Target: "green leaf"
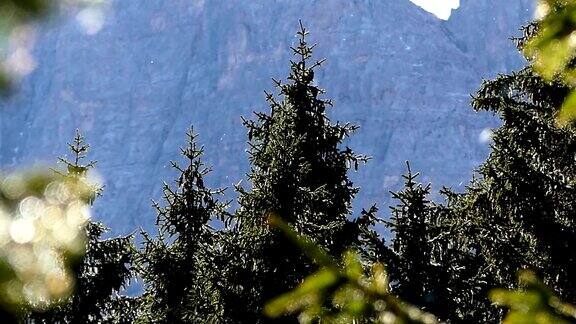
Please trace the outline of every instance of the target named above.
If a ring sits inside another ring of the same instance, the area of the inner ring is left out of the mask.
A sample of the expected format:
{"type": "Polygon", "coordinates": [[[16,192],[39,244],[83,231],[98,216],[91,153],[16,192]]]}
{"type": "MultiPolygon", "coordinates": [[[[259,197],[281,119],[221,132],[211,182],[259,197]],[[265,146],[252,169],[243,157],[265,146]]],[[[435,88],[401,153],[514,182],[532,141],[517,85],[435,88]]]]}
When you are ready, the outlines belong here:
{"type": "Polygon", "coordinates": [[[323,249],[306,236],[298,233],[278,216],[274,214],[269,214],[268,219],[270,224],[278,228],[304,252],[308,257],[321,266],[339,270],[338,264],[334,258],[333,258],[323,249]]]}
{"type": "Polygon", "coordinates": [[[339,276],[335,271],[328,269],[323,269],[308,277],[294,290],[278,297],[269,302],[264,309],[265,316],[276,317],[295,312],[307,305],[312,305],[318,302],[323,291],[333,286],[338,282],[339,276]]]}
{"type": "Polygon", "coordinates": [[[344,271],[347,277],[352,280],[358,280],[362,277],[363,273],[363,268],[358,256],[355,252],[351,251],[347,251],[344,256],[344,271]]]}
{"type": "Polygon", "coordinates": [[[559,124],[561,125],[565,125],[572,120],[576,119],[576,92],[574,91],[569,94],[569,95],[564,102],[560,111],[557,119],[559,124]]]}

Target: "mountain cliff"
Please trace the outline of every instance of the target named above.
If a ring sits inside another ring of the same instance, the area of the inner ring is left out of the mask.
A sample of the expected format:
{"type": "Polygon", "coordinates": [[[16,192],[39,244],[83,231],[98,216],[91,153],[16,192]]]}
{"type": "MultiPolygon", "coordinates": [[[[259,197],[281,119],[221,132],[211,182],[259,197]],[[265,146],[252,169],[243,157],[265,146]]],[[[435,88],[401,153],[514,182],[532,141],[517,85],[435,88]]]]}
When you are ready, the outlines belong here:
{"type": "Polygon", "coordinates": [[[496,126],[497,122],[492,116],[475,114],[469,106],[469,96],[484,78],[519,67],[524,63],[508,39],[531,17],[533,0],[464,0],[448,21],[439,20],[407,0],[328,0],[324,1],[290,0],[218,1],[214,0],[136,1],[112,1],[106,10],[104,24],[97,34],[87,35],[74,18],[57,25],[42,26],[35,49],[39,64],[35,71],[25,79],[14,96],[0,103],[0,164],[5,168],[28,165],[35,161],[53,162],[62,153],[75,128],[81,128],[91,145],[107,189],[95,209],[96,216],[121,234],[141,226],[151,230],[155,217],[149,199],[159,197],[162,179],[170,182],[173,176],[167,161],[178,158],[178,147],[184,143],[186,130],[191,124],[200,135],[199,141],[205,145],[207,163],[213,165],[215,172],[207,179],[214,185],[230,187],[244,177],[247,168],[246,135],[239,116],[250,117],[253,110],[267,109],[262,91],[273,89],[270,77],[281,79],[287,75],[294,36],[300,18],[311,31],[311,40],[318,43],[316,58],[327,57],[327,64],[315,78],[335,102],[332,119],[357,123],[362,127],[349,143],[358,152],[369,154],[374,159],[352,177],[362,189],[356,201],[357,210],[375,202],[384,207],[390,203],[388,191],[399,187],[407,159],[423,176],[421,180],[460,189],[470,179],[474,169],[488,154],[488,144],[479,136],[486,128],[496,126]]]}

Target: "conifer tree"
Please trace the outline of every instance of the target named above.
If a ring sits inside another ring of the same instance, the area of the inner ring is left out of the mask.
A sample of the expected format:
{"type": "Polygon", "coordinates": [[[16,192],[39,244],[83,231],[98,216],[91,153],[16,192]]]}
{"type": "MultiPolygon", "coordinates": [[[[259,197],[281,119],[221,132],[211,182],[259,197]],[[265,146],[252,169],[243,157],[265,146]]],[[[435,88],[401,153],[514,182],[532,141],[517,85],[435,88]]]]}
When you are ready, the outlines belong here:
{"type": "MultiPolygon", "coordinates": [[[[555,119],[570,89],[560,82],[549,82],[544,80],[533,71],[529,57],[529,65],[521,70],[483,83],[472,102],[474,109],[493,112],[501,118],[502,124],[493,134],[492,152],[478,170],[480,177],[472,181],[466,192],[459,197],[453,209],[463,226],[461,238],[468,250],[476,252],[478,266],[486,279],[478,282],[484,291],[491,287],[515,288],[517,271],[526,269],[534,271],[565,300],[572,303],[576,300],[576,284],[572,279],[576,273],[576,253],[574,249],[576,242],[576,202],[574,198],[576,178],[576,138],[573,125],[559,127],[555,119]]],[[[534,33],[535,25],[528,25],[524,37],[518,40],[520,49],[534,33]]],[[[501,318],[501,311],[489,307],[484,314],[493,318],[501,318]]]]}
{"type": "MultiPolygon", "coordinates": [[[[417,266],[418,271],[402,273],[396,277],[399,287],[419,283],[426,291],[418,294],[435,293],[434,285],[444,286],[446,296],[452,296],[454,313],[443,313],[442,308],[451,304],[447,298],[434,298],[431,305],[427,301],[407,298],[406,291],[398,290],[400,297],[436,313],[440,318],[454,322],[498,322],[502,316],[502,311],[490,305],[487,294],[492,287],[515,288],[517,272],[523,269],[533,270],[567,302],[574,303],[576,296],[576,284],[573,279],[576,274],[576,199],[576,165],[573,160],[576,155],[575,124],[559,127],[556,121],[559,108],[569,92],[569,88],[559,82],[547,82],[534,73],[531,64],[520,70],[483,83],[472,102],[474,109],[493,112],[501,118],[503,124],[493,132],[492,152],[478,170],[479,178],[473,179],[464,193],[458,194],[445,191],[448,202],[439,210],[419,211],[416,219],[428,228],[423,231],[421,225],[407,227],[408,231],[396,233],[394,249],[400,259],[410,260],[413,266],[416,259],[427,266],[417,266]],[[438,257],[429,250],[436,249],[445,260],[439,269],[430,269],[426,264],[435,264],[438,257]],[[449,230],[443,237],[444,243],[437,239],[435,226],[449,230]],[[442,282],[443,275],[455,279],[442,282]],[[424,234],[425,240],[417,239],[424,234]]],[[[525,44],[534,27],[530,25],[524,38],[519,40],[519,47],[525,44]]],[[[409,200],[412,207],[421,205],[421,198],[409,200]]],[[[389,262],[390,270],[395,271],[395,265],[403,262],[389,262]]],[[[413,185],[407,184],[408,193],[413,185]]],[[[396,215],[396,225],[400,224],[396,215]]]]}
{"type": "Polygon", "coordinates": [[[391,216],[389,221],[384,222],[394,235],[390,245],[385,245],[379,259],[387,265],[391,282],[391,292],[406,301],[434,314],[441,319],[456,322],[464,322],[481,318],[488,321],[485,312],[489,305],[487,297],[488,287],[480,287],[480,282],[485,280],[485,275],[481,272],[476,253],[466,245],[461,243],[462,231],[467,225],[460,221],[455,205],[460,196],[445,188],[442,192],[446,198],[445,204],[440,204],[429,201],[430,184],[425,186],[417,182],[418,173],[413,173],[408,164],[408,172],[403,177],[405,181],[403,190],[391,194],[399,203],[391,208],[391,216]]]}
{"type": "Polygon", "coordinates": [[[342,141],[358,128],[350,124],[331,123],[326,112],[332,105],[332,101],[321,98],[324,93],[314,82],[315,70],[324,60],[311,62],[313,46],[309,45],[306,38],[308,32],[300,25],[297,45],[292,49],[298,60],[291,62],[291,72],[286,83],[274,80],[280,96],[265,93],[270,109],[268,113],[256,113],[256,120],[244,120],[248,132],[251,169],[248,178],[252,187],[248,190],[239,187],[239,208],[234,217],[234,228],[227,233],[219,263],[228,262],[229,267],[220,284],[221,296],[226,320],[230,322],[247,323],[265,322],[262,312],[265,302],[293,288],[316,269],[315,265],[277,229],[269,225],[269,217],[276,214],[298,232],[309,237],[332,255],[338,257],[349,248],[363,249],[364,235],[370,233],[369,226],[374,218],[374,209],[355,220],[350,220],[351,202],[358,190],[349,179],[347,173],[351,165],[355,168],[368,158],[356,154],[348,147],[342,148],[342,141]]]}
{"type": "Polygon", "coordinates": [[[478,246],[497,283],[509,288],[514,285],[516,272],[523,268],[529,268],[544,276],[545,282],[559,293],[560,297],[571,303],[576,302],[576,284],[573,279],[576,274],[576,212],[576,164],[574,160],[576,153],[576,138],[573,125],[558,127],[556,120],[558,110],[569,91],[563,84],[544,81],[532,71],[531,66],[519,71],[484,83],[473,102],[475,109],[491,111],[500,115],[503,125],[494,132],[492,150],[488,159],[480,168],[481,179],[472,183],[469,194],[461,201],[467,212],[472,231],[470,239],[478,246]]]}
{"type": "MultiPolygon", "coordinates": [[[[132,237],[128,236],[106,239],[100,238],[109,230],[102,224],[91,220],[86,227],[86,253],[75,269],[77,276],[73,295],[56,307],[42,312],[37,312],[30,314],[28,321],[34,323],[126,323],[126,319],[118,315],[118,309],[124,302],[124,297],[119,295],[120,290],[127,284],[132,274],[131,265],[134,253],[132,237]]],[[[70,161],[64,158],[58,159],[65,165],[67,170],[62,175],[78,181],[82,181],[91,187],[93,193],[91,202],[101,194],[102,188],[98,186],[88,184],[86,177],[89,170],[95,166],[95,160],[84,164],[83,161],[87,156],[90,146],[86,144],[83,136],[78,130],[72,143],[67,144],[74,158],[70,161]]]]}
{"type": "Polygon", "coordinates": [[[171,162],[172,166],[179,173],[176,183],[176,189],[164,183],[163,193],[165,206],[154,202],[157,213],[158,236],[154,238],[144,234],[144,247],[138,258],[139,272],[146,284],[145,292],[142,298],[140,320],[152,323],[186,323],[219,322],[221,311],[217,291],[213,286],[213,277],[225,264],[215,266],[214,261],[214,251],[218,245],[217,233],[211,226],[214,220],[224,220],[227,205],[219,202],[214,196],[223,194],[223,189],[209,189],[204,182],[204,177],[210,170],[200,161],[204,149],[196,145],[196,136],[191,129],[188,133],[188,147],[181,149],[181,154],[186,158],[187,167],[181,167],[177,162],[171,162]]]}

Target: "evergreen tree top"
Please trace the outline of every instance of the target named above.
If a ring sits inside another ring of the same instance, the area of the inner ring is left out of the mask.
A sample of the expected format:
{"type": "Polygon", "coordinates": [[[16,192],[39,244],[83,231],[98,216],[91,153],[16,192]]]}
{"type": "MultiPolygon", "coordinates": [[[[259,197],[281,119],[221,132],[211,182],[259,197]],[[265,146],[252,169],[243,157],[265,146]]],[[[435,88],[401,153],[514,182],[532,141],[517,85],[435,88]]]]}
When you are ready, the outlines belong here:
{"type": "Polygon", "coordinates": [[[357,126],[350,124],[331,123],[326,113],[326,108],[333,106],[331,100],[320,98],[324,91],[314,83],[315,69],[323,64],[324,60],[312,61],[313,50],[316,45],[307,43],[308,32],[300,22],[297,45],[291,48],[297,60],[290,60],[290,72],[286,83],[273,79],[278,95],[264,92],[270,109],[269,113],[257,112],[255,120],[242,119],[248,130],[250,161],[253,167],[248,177],[253,186],[251,193],[247,194],[240,188],[241,195],[240,204],[243,208],[273,211],[280,213],[285,220],[292,224],[297,216],[319,218],[312,223],[322,223],[321,219],[330,219],[344,217],[349,211],[351,200],[357,191],[348,178],[347,171],[350,166],[357,168],[359,163],[365,162],[368,158],[354,153],[350,148],[340,149],[343,140],[356,130],[357,126]],[[318,205],[314,210],[302,208],[313,195],[312,200],[322,201],[323,208],[318,205]]]}
{"type": "MultiPolygon", "coordinates": [[[[248,129],[248,136],[251,148],[250,152],[254,163],[259,160],[254,156],[262,153],[263,146],[268,146],[274,131],[280,131],[280,129],[273,129],[274,125],[282,124],[291,129],[300,139],[308,144],[314,144],[313,142],[327,141],[327,149],[333,148],[352,133],[357,130],[358,126],[347,123],[343,125],[338,124],[332,125],[326,115],[326,108],[334,106],[331,100],[318,98],[326,92],[314,83],[315,69],[324,63],[325,59],[317,60],[311,63],[313,51],[317,44],[310,45],[306,39],[309,34],[300,21],[300,29],[297,33],[298,45],[291,48],[298,61],[290,60],[291,72],[287,78],[288,82],[284,83],[273,78],[274,85],[278,90],[278,94],[283,100],[279,102],[276,96],[265,91],[266,99],[270,107],[270,114],[256,113],[256,121],[243,119],[244,123],[248,129]]],[[[347,158],[355,165],[366,160],[364,156],[355,155],[348,148],[344,151],[347,158]]],[[[317,146],[312,149],[322,148],[317,146]]]]}
{"type": "Polygon", "coordinates": [[[67,144],[69,149],[73,155],[73,160],[71,161],[63,157],[58,157],[59,161],[65,164],[67,168],[69,175],[74,175],[80,177],[84,177],[89,169],[93,168],[97,162],[95,161],[90,161],[86,164],[82,164],[82,161],[86,158],[88,153],[90,149],[90,145],[85,142],[85,138],[77,128],[75,134],[72,144],[71,142],[67,144]]]}
{"type": "MultiPolygon", "coordinates": [[[[133,236],[128,236],[105,239],[100,238],[109,230],[102,224],[91,220],[85,228],[86,239],[85,254],[75,267],[76,277],[76,293],[63,301],[56,307],[39,312],[29,313],[28,320],[33,323],[127,323],[126,314],[122,313],[121,309],[130,299],[120,296],[120,292],[128,283],[132,274],[132,263],[134,255],[133,236]]],[[[96,197],[100,195],[103,188],[97,185],[91,184],[86,179],[88,171],[95,166],[96,161],[83,162],[86,158],[90,148],[80,131],[76,130],[72,143],[68,143],[68,147],[74,158],[70,160],[60,156],[59,161],[67,166],[67,172],[54,171],[66,179],[87,187],[91,193],[89,200],[92,203],[96,197]]]]}
{"type": "Polygon", "coordinates": [[[185,167],[172,160],[172,167],[179,172],[173,187],[164,182],[163,189],[163,204],[153,202],[157,212],[158,236],[152,237],[143,232],[144,240],[143,251],[139,252],[137,264],[140,275],[146,282],[146,289],[142,299],[143,310],[141,316],[144,322],[161,323],[193,323],[206,321],[210,322],[219,317],[220,313],[216,290],[212,285],[218,269],[225,266],[224,264],[214,265],[214,258],[217,247],[217,232],[210,223],[215,220],[225,221],[227,204],[218,201],[216,195],[223,194],[224,189],[211,189],[206,186],[203,177],[210,172],[210,168],[205,166],[201,160],[203,149],[196,144],[197,136],[191,127],[187,134],[187,146],[181,149],[181,154],[185,159],[185,167]]]}
{"type": "Polygon", "coordinates": [[[65,157],[58,157],[58,161],[66,166],[66,173],[56,170],[52,170],[62,176],[73,181],[76,181],[87,187],[90,197],[88,197],[88,201],[92,204],[97,197],[101,196],[103,189],[103,187],[97,184],[90,183],[87,179],[88,172],[96,165],[97,161],[91,160],[86,163],[82,163],[87,157],[87,155],[90,150],[90,145],[86,143],[85,138],[77,128],[72,142],[67,144],[69,150],[73,156],[71,160],[69,160],[65,157]]]}
{"type": "Polygon", "coordinates": [[[166,204],[162,206],[154,201],[154,206],[158,213],[157,222],[161,235],[194,237],[202,232],[204,227],[210,227],[209,220],[214,219],[225,221],[225,210],[228,204],[219,202],[215,196],[223,194],[225,189],[212,189],[207,187],[204,182],[204,176],[210,172],[211,168],[205,166],[201,159],[204,149],[197,145],[197,135],[191,127],[186,133],[188,146],[181,148],[181,154],[186,160],[186,168],[174,161],[170,162],[172,166],[179,174],[175,181],[176,185],[174,189],[165,183],[163,189],[163,197],[166,204]]]}
{"type": "Polygon", "coordinates": [[[237,187],[239,208],[234,215],[234,226],[223,236],[227,241],[222,247],[222,260],[227,262],[227,270],[220,284],[225,318],[238,319],[247,323],[261,323],[267,321],[262,316],[262,307],[267,300],[293,288],[315,269],[315,265],[276,228],[270,224],[271,216],[279,217],[300,233],[306,235],[336,258],[349,249],[363,250],[372,255],[377,248],[366,248],[367,243],[374,242],[374,236],[368,238],[369,228],[374,222],[376,209],[364,212],[358,219],[350,220],[351,202],[358,190],[348,177],[348,170],[369,159],[342,145],[343,140],[357,129],[356,125],[331,122],[326,110],[333,105],[330,100],[323,98],[324,92],[314,81],[315,71],[325,60],[313,60],[312,56],[315,45],[308,42],[308,32],[300,22],[296,45],[291,48],[295,58],[290,61],[290,73],[285,82],[273,79],[277,94],[265,93],[269,111],[257,112],[254,120],[244,120],[248,133],[249,156],[251,167],[248,178],[252,186],[249,190],[237,187]]]}

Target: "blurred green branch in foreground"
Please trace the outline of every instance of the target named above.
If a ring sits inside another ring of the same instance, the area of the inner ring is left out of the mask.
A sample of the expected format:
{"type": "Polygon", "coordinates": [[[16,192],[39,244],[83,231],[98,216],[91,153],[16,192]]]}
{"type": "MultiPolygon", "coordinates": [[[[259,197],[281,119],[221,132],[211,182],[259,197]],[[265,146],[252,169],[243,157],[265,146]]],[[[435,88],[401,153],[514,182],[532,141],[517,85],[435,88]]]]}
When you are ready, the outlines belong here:
{"type": "Polygon", "coordinates": [[[385,268],[382,264],[374,264],[368,276],[358,255],[351,251],[345,253],[341,262],[334,259],[308,238],[297,233],[279,218],[272,215],[269,220],[272,225],[280,229],[313,260],[321,267],[317,272],[309,276],[295,289],[269,302],[264,309],[267,316],[274,317],[290,314],[299,314],[299,322],[304,323],[379,323],[394,324],[417,323],[437,323],[436,319],[431,315],[401,301],[391,294],[388,289],[388,280],[385,268]]]}
{"type": "Polygon", "coordinates": [[[506,307],[510,309],[503,321],[504,324],[567,324],[576,322],[576,307],[563,302],[546,287],[536,276],[532,271],[522,271],[519,276],[520,290],[511,291],[502,289],[495,289],[490,292],[490,299],[497,305],[506,307]]]}
{"type": "MultiPolygon", "coordinates": [[[[319,270],[305,279],[298,287],[270,301],[265,307],[264,311],[267,316],[274,318],[290,314],[298,314],[299,323],[373,323],[396,324],[419,323],[438,323],[434,316],[402,301],[390,293],[386,271],[382,264],[374,264],[368,276],[357,253],[349,251],[343,257],[341,262],[336,260],[308,238],[295,232],[291,227],[276,216],[270,216],[269,223],[283,232],[314,261],[320,266],[319,270]]],[[[519,276],[519,286],[518,290],[492,289],[489,297],[496,305],[510,309],[503,320],[503,324],[563,324],[576,323],[576,307],[563,302],[555,295],[530,271],[522,271],[519,276]]]]}
{"type": "MultiPolygon", "coordinates": [[[[576,87],[576,0],[538,0],[536,13],[537,19],[535,24],[528,30],[530,39],[523,47],[526,56],[533,64],[535,70],[545,79],[549,81],[560,81],[573,88],[576,87]]],[[[558,117],[558,122],[562,125],[576,118],[576,91],[573,90],[564,103],[558,117]]]]}
{"type": "Polygon", "coordinates": [[[85,246],[84,225],[89,218],[89,211],[87,203],[92,193],[91,189],[83,182],[48,171],[17,173],[0,177],[0,322],[21,315],[31,308],[40,309],[48,307],[69,295],[74,285],[74,276],[70,267],[83,255],[85,246]]]}
{"type": "Polygon", "coordinates": [[[34,44],[34,23],[38,22],[52,15],[58,15],[65,7],[88,7],[103,4],[105,0],[0,0],[0,95],[8,95],[15,80],[29,73],[34,69],[36,65],[35,61],[30,52],[34,44]]]}
{"type": "Polygon", "coordinates": [[[0,94],[7,94],[11,84],[11,79],[8,66],[5,60],[8,55],[10,45],[10,37],[14,31],[28,23],[44,18],[52,11],[56,2],[49,0],[0,0],[0,94]]]}

